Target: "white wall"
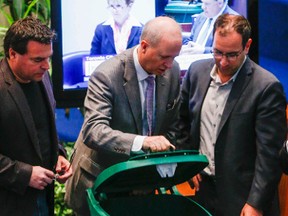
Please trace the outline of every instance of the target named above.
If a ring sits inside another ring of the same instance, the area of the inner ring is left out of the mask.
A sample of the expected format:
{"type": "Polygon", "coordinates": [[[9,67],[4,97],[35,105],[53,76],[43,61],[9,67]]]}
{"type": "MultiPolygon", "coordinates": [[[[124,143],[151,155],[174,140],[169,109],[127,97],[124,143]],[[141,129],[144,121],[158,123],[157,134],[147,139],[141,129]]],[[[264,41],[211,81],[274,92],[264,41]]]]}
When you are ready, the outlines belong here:
{"type": "MultiPolygon", "coordinates": [[[[102,22],[108,18],[110,14],[109,10],[107,8],[107,0],[62,0],[62,30],[63,50],[63,54],[78,51],[86,51],[90,50],[90,46],[96,25],[101,22],[102,22]]],[[[155,17],[155,0],[135,0],[134,4],[132,8],[131,12],[138,20],[144,24],[149,20],[155,17]]]]}

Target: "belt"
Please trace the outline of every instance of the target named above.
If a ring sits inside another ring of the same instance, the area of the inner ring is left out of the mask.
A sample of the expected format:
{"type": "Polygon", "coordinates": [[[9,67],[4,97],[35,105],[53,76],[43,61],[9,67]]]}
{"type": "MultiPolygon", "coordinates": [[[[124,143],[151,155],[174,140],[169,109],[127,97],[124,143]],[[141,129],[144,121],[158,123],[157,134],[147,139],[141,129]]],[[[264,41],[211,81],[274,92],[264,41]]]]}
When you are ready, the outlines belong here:
{"type": "Polygon", "coordinates": [[[201,173],[200,171],[201,178],[202,176],[202,181],[205,180],[203,181],[207,180],[205,181],[211,181],[215,183],[216,183],[216,179],[215,175],[210,175],[203,171],[201,173]]]}

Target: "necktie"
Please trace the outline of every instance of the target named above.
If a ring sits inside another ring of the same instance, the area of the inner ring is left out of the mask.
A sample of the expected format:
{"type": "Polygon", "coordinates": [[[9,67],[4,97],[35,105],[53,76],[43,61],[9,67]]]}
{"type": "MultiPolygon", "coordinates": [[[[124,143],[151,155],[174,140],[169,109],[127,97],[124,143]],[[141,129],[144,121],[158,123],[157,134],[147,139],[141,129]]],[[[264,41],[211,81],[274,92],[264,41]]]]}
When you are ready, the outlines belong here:
{"type": "Polygon", "coordinates": [[[154,89],[154,82],[155,78],[153,76],[149,76],[146,78],[147,84],[147,86],[145,96],[145,101],[146,111],[148,130],[147,129],[148,136],[151,136],[153,131],[153,118],[154,114],[153,109],[154,89]]]}
{"type": "Polygon", "coordinates": [[[203,33],[198,36],[199,38],[197,39],[197,43],[203,46],[205,46],[206,42],[206,40],[204,40],[208,37],[207,35],[208,33],[213,19],[211,18],[208,19],[208,25],[207,23],[206,28],[201,32],[203,33]]]}

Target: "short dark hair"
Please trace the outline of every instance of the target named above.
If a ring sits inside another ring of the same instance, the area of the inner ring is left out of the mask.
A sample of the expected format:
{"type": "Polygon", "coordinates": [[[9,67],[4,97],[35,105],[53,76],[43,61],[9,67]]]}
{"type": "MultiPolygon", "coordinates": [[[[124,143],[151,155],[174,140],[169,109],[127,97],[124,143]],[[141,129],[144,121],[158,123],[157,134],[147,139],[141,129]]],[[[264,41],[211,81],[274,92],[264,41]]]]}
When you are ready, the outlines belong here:
{"type": "Polygon", "coordinates": [[[127,5],[135,3],[134,2],[134,0],[126,0],[126,3],[127,5]]]}
{"type": "Polygon", "coordinates": [[[22,55],[26,53],[27,51],[27,45],[29,41],[35,41],[39,42],[43,44],[49,44],[54,40],[56,36],[55,32],[50,29],[49,27],[44,24],[38,19],[34,17],[30,16],[27,17],[22,19],[20,19],[13,23],[7,31],[6,34],[4,38],[4,49],[5,55],[8,59],[9,57],[9,49],[11,48],[17,52],[22,55]]]}
{"type": "Polygon", "coordinates": [[[219,32],[220,34],[225,36],[229,31],[233,30],[242,35],[242,44],[243,48],[244,48],[251,35],[251,26],[249,22],[244,16],[240,15],[226,14],[222,14],[224,15],[220,15],[216,20],[214,24],[213,35],[214,36],[216,30],[220,28],[219,32]]]}

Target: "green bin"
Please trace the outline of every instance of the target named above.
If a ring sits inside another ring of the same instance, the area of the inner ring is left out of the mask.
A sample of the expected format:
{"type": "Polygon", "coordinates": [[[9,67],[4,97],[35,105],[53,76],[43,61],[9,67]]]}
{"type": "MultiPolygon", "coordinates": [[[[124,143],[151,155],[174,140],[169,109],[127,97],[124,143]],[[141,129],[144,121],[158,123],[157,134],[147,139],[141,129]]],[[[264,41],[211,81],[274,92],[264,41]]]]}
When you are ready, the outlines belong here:
{"type": "Polygon", "coordinates": [[[193,215],[198,216],[207,216],[211,215],[208,211],[191,199],[178,193],[175,185],[182,183],[190,179],[206,167],[208,163],[206,156],[200,154],[196,151],[173,151],[169,152],[153,153],[132,157],[130,160],[116,164],[106,169],[99,174],[92,188],[87,189],[89,210],[92,216],[157,216],[172,216],[174,215],[189,216],[193,215]],[[166,164],[170,163],[177,164],[175,172],[172,177],[161,177],[156,168],[157,165],[166,164]],[[131,195],[131,191],[147,191],[144,193],[140,193],[131,195]]]}

